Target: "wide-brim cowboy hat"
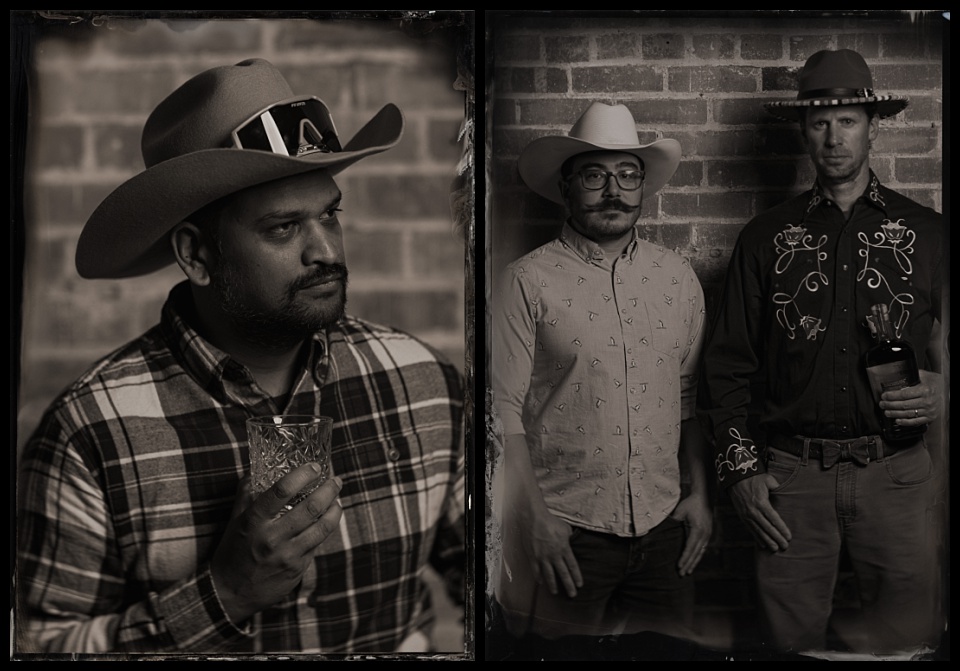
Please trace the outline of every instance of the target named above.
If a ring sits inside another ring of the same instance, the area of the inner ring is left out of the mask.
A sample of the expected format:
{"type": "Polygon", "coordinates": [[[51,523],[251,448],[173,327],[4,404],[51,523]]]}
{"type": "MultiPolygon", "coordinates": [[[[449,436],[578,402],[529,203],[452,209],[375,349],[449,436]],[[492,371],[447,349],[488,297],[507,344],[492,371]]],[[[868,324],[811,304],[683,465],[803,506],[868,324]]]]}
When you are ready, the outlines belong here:
{"type": "Polygon", "coordinates": [[[292,90],[277,68],[264,59],[251,59],[233,65],[217,67],[198,74],[164,99],[150,115],[143,130],[141,147],[146,170],[120,185],[95,209],[81,232],[76,252],[76,268],[84,278],[116,278],[146,275],[175,261],[169,236],[171,229],[208,204],[249,187],[319,169],[337,173],[358,160],[386,150],[399,143],[405,122],[398,106],[387,104],[338,151],[318,151],[297,157],[264,150],[235,148],[231,133],[242,124],[277,103],[295,98],[292,90]]]}
{"type": "Polygon", "coordinates": [[[672,139],[660,139],[648,144],[640,144],[634,119],[626,106],[593,102],[566,135],[541,137],[533,141],[522,151],[518,161],[519,172],[525,184],[536,193],[552,201],[563,204],[564,200],[559,186],[562,165],[569,158],[581,153],[604,150],[633,154],[642,160],[645,172],[644,195],[651,195],[665,185],[677,170],[681,156],[680,143],[672,139]]]}
{"type": "Polygon", "coordinates": [[[818,51],[808,58],[799,75],[799,89],[795,100],[764,103],[765,110],[782,120],[797,121],[800,117],[800,110],[804,108],[873,104],[877,105],[877,113],[882,118],[894,116],[907,107],[909,101],[906,97],[897,95],[878,95],[874,93],[871,73],[863,57],[852,49],[818,51]]]}

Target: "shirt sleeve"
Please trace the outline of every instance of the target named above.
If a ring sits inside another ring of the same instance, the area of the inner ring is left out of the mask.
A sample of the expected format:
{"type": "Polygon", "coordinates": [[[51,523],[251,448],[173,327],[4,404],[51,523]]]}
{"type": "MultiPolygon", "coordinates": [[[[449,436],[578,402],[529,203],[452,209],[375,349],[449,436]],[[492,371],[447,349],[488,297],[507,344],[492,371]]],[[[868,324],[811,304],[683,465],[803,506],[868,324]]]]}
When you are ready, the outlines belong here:
{"type": "MultiPolygon", "coordinates": [[[[451,460],[450,479],[450,487],[440,519],[436,537],[430,556],[430,564],[442,579],[446,592],[454,603],[462,606],[465,602],[466,558],[466,546],[465,513],[466,509],[465,444],[462,428],[463,413],[458,411],[454,413],[453,426],[457,428],[454,440],[455,449],[451,460]]],[[[456,401],[451,407],[458,409],[460,404],[456,401]]]]}
{"type": "Polygon", "coordinates": [[[681,362],[680,374],[681,390],[681,421],[695,417],[697,392],[700,372],[701,357],[705,334],[705,305],[702,287],[695,273],[691,269],[684,281],[684,285],[680,300],[686,300],[688,307],[687,318],[689,325],[687,342],[681,362]]]}
{"type": "Polygon", "coordinates": [[[73,652],[206,652],[228,650],[246,634],[229,622],[215,593],[208,566],[204,563],[194,574],[162,590],[138,594],[129,584],[115,534],[110,510],[90,455],[69,439],[55,413],[48,413],[26,448],[19,472],[17,523],[18,560],[16,577],[18,638],[25,651],[54,653],[73,652]]]}
{"type": "Polygon", "coordinates": [[[714,440],[715,457],[714,466],[721,487],[726,488],[738,481],[765,471],[747,424],[748,411],[751,399],[750,388],[752,376],[758,372],[761,359],[760,317],[762,313],[761,282],[756,260],[746,249],[741,235],[732,254],[721,296],[704,347],[698,396],[697,412],[706,433],[714,440]]]}
{"type": "Polygon", "coordinates": [[[493,401],[502,423],[504,436],[525,433],[522,418],[524,400],[532,377],[536,336],[536,317],[533,297],[521,273],[513,266],[509,266],[497,284],[497,289],[491,300],[492,340],[490,371],[492,381],[493,401]]]}

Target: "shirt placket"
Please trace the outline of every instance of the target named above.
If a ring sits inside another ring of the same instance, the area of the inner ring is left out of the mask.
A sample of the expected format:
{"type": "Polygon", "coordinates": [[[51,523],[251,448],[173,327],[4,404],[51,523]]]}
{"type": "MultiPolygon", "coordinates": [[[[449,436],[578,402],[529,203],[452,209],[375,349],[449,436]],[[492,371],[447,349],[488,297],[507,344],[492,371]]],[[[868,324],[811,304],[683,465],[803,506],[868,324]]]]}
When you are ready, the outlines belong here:
{"type": "Polygon", "coordinates": [[[641,335],[638,330],[643,322],[640,314],[641,302],[634,286],[624,280],[624,275],[629,275],[629,268],[635,262],[630,254],[624,254],[615,261],[612,276],[612,292],[615,300],[620,329],[620,342],[624,365],[624,381],[614,380],[613,385],[623,385],[616,391],[625,399],[627,406],[627,421],[628,451],[625,455],[627,482],[623,488],[622,513],[630,533],[635,533],[633,502],[633,493],[639,489],[635,480],[642,479],[644,473],[639,436],[641,420],[643,383],[637,348],[641,335]]]}
{"type": "Polygon", "coordinates": [[[831,224],[831,228],[838,231],[834,258],[826,261],[834,265],[832,274],[835,300],[833,325],[829,330],[828,341],[833,357],[833,384],[834,410],[833,425],[841,438],[851,437],[851,419],[855,410],[851,404],[853,379],[857,372],[857,357],[850,355],[854,350],[854,344],[851,340],[855,330],[853,323],[855,316],[854,291],[856,283],[857,265],[853,258],[853,222],[857,205],[854,204],[854,214],[847,223],[836,208],[828,205],[828,218],[837,221],[831,224]]]}

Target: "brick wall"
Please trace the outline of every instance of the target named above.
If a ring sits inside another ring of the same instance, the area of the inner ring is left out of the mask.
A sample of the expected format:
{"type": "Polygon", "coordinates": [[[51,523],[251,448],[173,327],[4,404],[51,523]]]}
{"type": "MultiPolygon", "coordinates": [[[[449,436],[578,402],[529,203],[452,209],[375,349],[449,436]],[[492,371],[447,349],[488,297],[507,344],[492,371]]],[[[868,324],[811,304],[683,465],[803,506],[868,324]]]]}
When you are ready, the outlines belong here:
{"type": "MultiPolygon", "coordinates": [[[[489,183],[487,234],[488,276],[493,276],[508,262],[557,235],[564,211],[525,188],[515,167],[518,154],[533,138],[565,132],[593,100],[626,104],[633,113],[642,143],[669,136],[680,141],[684,156],[676,175],[654,198],[646,200],[639,224],[643,235],[689,257],[701,280],[711,309],[738,231],[752,216],[811,186],[815,175],[795,124],[780,122],[765,112],[760,103],[795,97],[799,70],[808,56],[820,49],[854,48],[870,63],[876,91],[909,95],[911,105],[895,119],[882,121],[870,164],[884,183],[942,212],[942,21],[938,15],[886,15],[881,18],[769,17],[575,18],[558,14],[548,17],[498,16],[488,28],[488,67],[494,68],[487,103],[489,137],[487,175],[489,183]]],[[[756,644],[751,538],[726,500],[721,498],[710,548],[697,573],[697,619],[707,643],[728,647],[750,647],[756,644]]],[[[844,571],[837,589],[838,629],[844,609],[856,606],[856,591],[849,573],[844,571]]],[[[489,423],[487,441],[488,477],[493,472],[500,446],[494,422],[489,423]]],[[[497,561],[496,528],[489,520],[491,501],[488,489],[488,572],[497,561]]]]}
{"type": "Polygon", "coordinates": [[[20,444],[52,397],[97,358],[154,325],[169,289],[184,277],[176,265],[146,277],[116,281],[80,279],[73,262],[76,240],[88,215],[115,186],[143,169],[139,140],[144,120],[156,104],[176,87],[203,69],[255,57],[267,58],[284,73],[296,94],[318,94],[329,106],[342,136],[348,139],[388,101],[399,105],[407,118],[404,137],[396,148],[356,164],[336,178],[344,194],[342,222],[351,280],[348,307],[350,313],[412,332],[440,349],[458,366],[464,361],[465,239],[454,220],[450,197],[463,147],[459,137],[466,110],[464,89],[457,90],[456,22],[379,20],[118,20],[72,22],[34,17],[34,47],[28,66],[30,114],[25,191],[26,266],[24,275],[22,376],[20,392],[20,444]]]}

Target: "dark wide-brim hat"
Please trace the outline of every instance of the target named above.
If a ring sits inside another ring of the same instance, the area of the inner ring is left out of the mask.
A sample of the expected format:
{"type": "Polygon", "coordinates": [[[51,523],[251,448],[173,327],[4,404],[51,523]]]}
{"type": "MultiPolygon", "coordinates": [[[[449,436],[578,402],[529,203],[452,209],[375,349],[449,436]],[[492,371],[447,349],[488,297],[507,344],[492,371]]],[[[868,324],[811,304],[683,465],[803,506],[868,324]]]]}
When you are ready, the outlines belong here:
{"type": "Polygon", "coordinates": [[[593,102],[566,135],[541,137],[533,141],[525,147],[518,160],[518,170],[524,182],[530,189],[553,202],[565,204],[559,185],[562,165],[568,159],[578,154],[600,150],[632,153],[644,162],[644,194],[651,195],[665,185],[677,170],[681,157],[680,143],[673,139],[660,139],[648,144],[640,144],[633,116],[626,106],[593,102]]]}
{"type": "Polygon", "coordinates": [[[239,149],[232,144],[232,133],[238,126],[277,103],[295,98],[292,89],[274,65],[263,59],[249,59],[233,65],[217,67],[197,74],[163,100],[150,115],[143,130],[141,148],[146,169],[117,187],[92,213],[81,232],[76,253],[76,267],[84,278],[121,278],[147,274],[175,262],[169,232],[193,213],[216,200],[249,187],[323,168],[334,174],[363,158],[392,148],[401,138],[404,122],[400,108],[387,104],[338,151],[308,153],[299,157],[255,149],[239,149]]]}
{"type": "Polygon", "coordinates": [[[799,75],[799,89],[795,100],[764,103],[766,110],[778,118],[789,121],[799,121],[801,108],[875,104],[880,118],[894,116],[908,106],[908,98],[897,95],[878,95],[874,93],[871,73],[863,57],[852,49],[818,51],[808,58],[799,75]]]}

